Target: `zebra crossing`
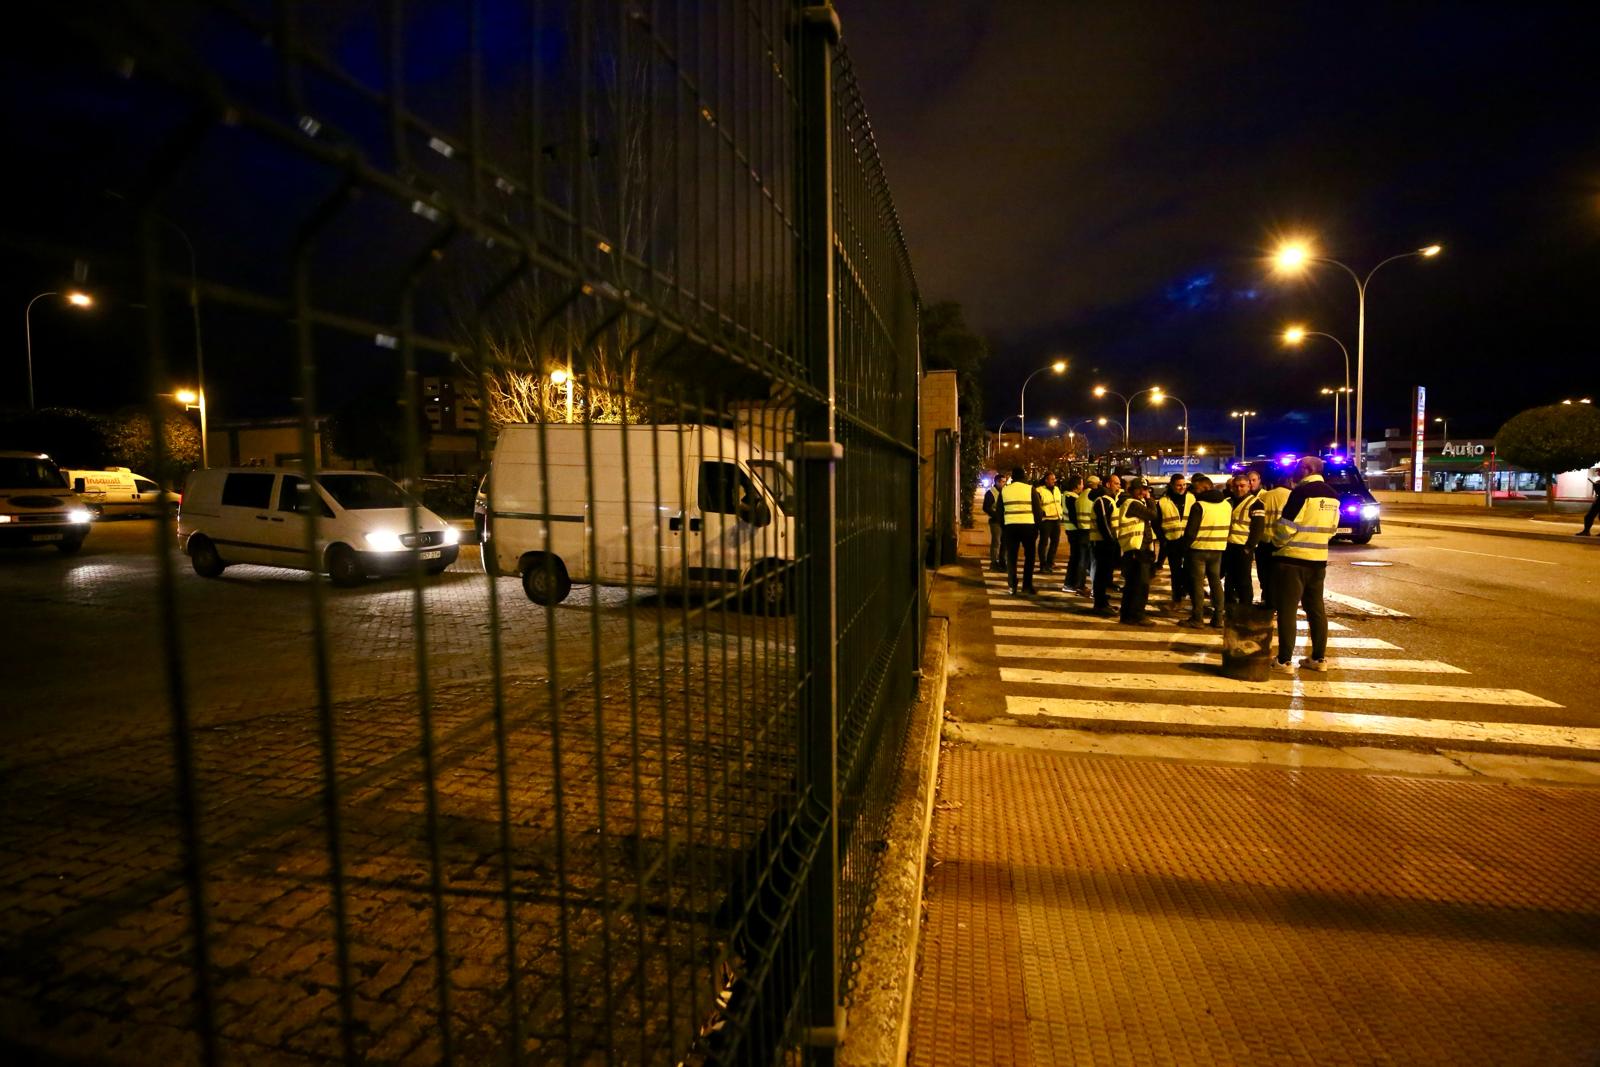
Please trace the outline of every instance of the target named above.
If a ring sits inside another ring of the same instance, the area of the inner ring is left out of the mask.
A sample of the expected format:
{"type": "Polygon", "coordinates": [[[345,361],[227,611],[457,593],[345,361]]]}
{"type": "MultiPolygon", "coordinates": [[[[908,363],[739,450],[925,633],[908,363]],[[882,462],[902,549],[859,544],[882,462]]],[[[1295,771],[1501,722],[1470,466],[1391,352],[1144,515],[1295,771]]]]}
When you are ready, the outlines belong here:
{"type": "MultiPolygon", "coordinates": [[[[1106,731],[1213,733],[1265,739],[1317,734],[1339,743],[1406,743],[1426,746],[1468,743],[1507,744],[1569,750],[1600,750],[1600,728],[1556,725],[1535,721],[1564,706],[1521,689],[1473,684],[1470,671],[1446,661],[1406,655],[1402,611],[1330,591],[1327,606],[1342,617],[1329,620],[1328,673],[1298,671],[1294,676],[1247,683],[1220,674],[1223,637],[1219,631],[1177,628],[1177,618],[1159,611],[1170,599],[1170,575],[1158,574],[1150,594],[1152,627],[1131,627],[1091,613],[1091,599],[1057,589],[1060,574],[1039,576],[1037,594],[1010,594],[1004,574],[985,570],[983,579],[1005,716],[1012,721],[1106,731]]],[[[1300,618],[1296,656],[1308,654],[1307,620],[1300,618]]]]}

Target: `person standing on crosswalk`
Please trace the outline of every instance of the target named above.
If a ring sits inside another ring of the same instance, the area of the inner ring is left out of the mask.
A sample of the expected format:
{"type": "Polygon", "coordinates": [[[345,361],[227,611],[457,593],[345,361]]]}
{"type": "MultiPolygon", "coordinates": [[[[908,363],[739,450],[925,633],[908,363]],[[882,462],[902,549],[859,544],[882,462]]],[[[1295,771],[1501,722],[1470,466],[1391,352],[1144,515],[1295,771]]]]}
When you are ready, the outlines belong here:
{"type": "Polygon", "coordinates": [[[1088,532],[1080,528],[1078,520],[1080,497],[1085,491],[1082,475],[1069,474],[1063,482],[1062,525],[1067,539],[1069,556],[1062,587],[1062,591],[1073,591],[1080,588],[1087,573],[1088,532]]]}
{"type": "Polygon", "coordinates": [[[1153,620],[1146,618],[1145,611],[1151,584],[1157,539],[1158,509],[1150,502],[1150,488],[1142,478],[1136,477],[1130,480],[1127,492],[1118,507],[1116,520],[1123,578],[1123,588],[1120,611],[1120,622],[1127,624],[1149,626],[1155,625],[1153,620]]]}
{"type": "Polygon", "coordinates": [[[1078,580],[1073,587],[1080,595],[1088,593],[1089,583],[1096,568],[1096,545],[1101,538],[1095,519],[1094,502],[1101,490],[1101,481],[1097,475],[1091,474],[1086,477],[1084,487],[1078,495],[1075,515],[1084,550],[1082,563],[1079,569],[1078,580]]]}
{"type": "Polygon", "coordinates": [[[1254,600],[1251,572],[1255,546],[1264,536],[1264,509],[1259,500],[1259,492],[1252,490],[1249,475],[1242,473],[1234,476],[1230,483],[1232,488],[1230,526],[1223,562],[1223,572],[1225,599],[1228,604],[1239,603],[1249,606],[1254,600]]]}
{"type": "Polygon", "coordinates": [[[1270,670],[1278,674],[1293,674],[1292,658],[1298,634],[1298,610],[1305,609],[1312,654],[1300,660],[1300,667],[1319,672],[1327,672],[1326,651],[1329,628],[1324,607],[1324,589],[1329,543],[1339,528],[1339,494],[1322,478],[1323,460],[1309,455],[1300,459],[1295,470],[1295,484],[1277,520],[1273,536],[1275,548],[1272,583],[1278,636],[1278,654],[1270,670]]]}
{"type": "Polygon", "coordinates": [[[1226,495],[1220,488],[1215,488],[1207,476],[1200,474],[1193,479],[1193,497],[1183,541],[1189,574],[1191,603],[1190,617],[1178,625],[1193,628],[1207,626],[1205,612],[1207,587],[1210,594],[1210,610],[1209,625],[1214,628],[1222,628],[1224,611],[1221,566],[1230,526],[1232,510],[1226,495]]]}
{"type": "Polygon", "coordinates": [[[1261,602],[1264,607],[1275,610],[1275,602],[1271,587],[1275,548],[1272,541],[1278,520],[1289,498],[1291,490],[1282,478],[1273,487],[1260,489],[1259,497],[1263,510],[1263,533],[1255,549],[1255,559],[1258,581],[1261,588],[1261,602]]]}
{"type": "Polygon", "coordinates": [[[1004,519],[1000,498],[1007,476],[1002,472],[996,472],[992,487],[985,494],[983,501],[983,509],[988,517],[990,536],[990,568],[997,571],[1001,568],[1003,556],[1003,535],[1004,519]]]}
{"type": "Polygon", "coordinates": [[[1019,466],[1013,469],[1010,479],[1001,492],[1000,500],[1003,518],[1003,548],[1010,592],[1015,595],[1018,591],[1017,557],[1020,548],[1026,558],[1021,591],[1030,595],[1035,592],[1033,581],[1039,505],[1037,490],[1026,481],[1024,469],[1019,466]]]}
{"type": "Polygon", "coordinates": [[[1117,510],[1121,502],[1121,480],[1117,474],[1109,474],[1092,502],[1094,522],[1092,541],[1094,555],[1093,614],[1109,616],[1114,614],[1109,602],[1109,595],[1120,552],[1116,522],[1117,510]]]}
{"type": "Polygon", "coordinates": [[[1057,485],[1055,473],[1047,472],[1037,490],[1040,506],[1038,526],[1038,553],[1039,573],[1044,574],[1052,573],[1061,535],[1064,496],[1057,485]]]}
{"type": "MultiPolygon", "coordinates": [[[[1176,473],[1171,476],[1166,491],[1157,503],[1159,518],[1159,532],[1162,554],[1170,563],[1171,579],[1171,604],[1175,609],[1188,593],[1187,554],[1183,545],[1191,499],[1184,474],[1176,473]]],[[[1158,558],[1155,569],[1159,571],[1163,559],[1158,558]]]]}

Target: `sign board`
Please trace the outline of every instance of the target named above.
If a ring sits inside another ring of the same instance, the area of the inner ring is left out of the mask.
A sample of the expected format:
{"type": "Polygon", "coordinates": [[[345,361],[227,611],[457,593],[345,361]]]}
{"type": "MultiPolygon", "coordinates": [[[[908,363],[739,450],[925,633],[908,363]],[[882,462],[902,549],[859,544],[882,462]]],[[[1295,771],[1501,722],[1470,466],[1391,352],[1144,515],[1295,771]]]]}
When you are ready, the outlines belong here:
{"type": "Polygon", "coordinates": [[[1457,442],[1445,441],[1440,452],[1442,457],[1473,458],[1483,457],[1490,451],[1491,445],[1485,442],[1471,441],[1457,442]]]}
{"type": "Polygon", "coordinates": [[[1194,455],[1187,457],[1187,465],[1185,465],[1185,456],[1160,456],[1160,469],[1162,473],[1179,473],[1189,471],[1216,470],[1213,457],[1194,455]]]}
{"type": "Polygon", "coordinates": [[[1412,482],[1411,491],[1419,493],[1423,491],[1425,476],[1424,464],[1426,427],[1425,386],[1415,386],[1413,409],[1414,414],[1412,467],[1411,474],[1412,482]]]}

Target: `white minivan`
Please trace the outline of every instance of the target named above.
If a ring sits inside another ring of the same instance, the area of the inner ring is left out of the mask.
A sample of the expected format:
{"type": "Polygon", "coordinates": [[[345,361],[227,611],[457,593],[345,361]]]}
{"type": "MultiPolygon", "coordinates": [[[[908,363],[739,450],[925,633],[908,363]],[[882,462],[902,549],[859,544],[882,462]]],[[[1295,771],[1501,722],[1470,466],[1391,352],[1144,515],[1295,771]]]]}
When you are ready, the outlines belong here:
{"type": "Polygon", "coordinates": [[[368,471],[319,471],[313,485],[299,468],[246,467],[202,469],[189,474],[178,520],[178,544],[190,557],[195,572],[205,577],[216,577],[231,563],[265,564],[327,573],[336,585],[359,585],[368,575],[402,573],[419,564],[428,574],[439,574],[458,558],[460,533],[435,514],[416,503],[416,532],[412,530],[411,500],[400,486],[381,474],[368,471]],[[313,555],[306,552],[306,523],[312,508],[318,509],[317,540],[313,555]]]}
{"type": "Polygon", "coordinates": [[[541,605],[563,601],[576,581],[605,585],[642,584],[666,590],[709,589],[750,591],[758,608],[783,611],[790,605],[795,505],[793,483],[785,463],[768,457],[729,429],[707,425],[521,424],[501,427],[488,480],[482,559],[490,574],[520,576],[526,596],[541,605]]]}
{"type": "Polygon", "coordinates": [[[97,518],[115,515],[138,516],[155,515],[162,506],[175,507],[182,501],[176,493],[165,492],[152,480],[123,467],[113,467],[100,470],[74,469],[66,472],[74,490],[97,518]]]}
{"type": "Polygon", "coordinates": [[[91,514],[73,491],[65,475],[46,454],[0,450],[0,546],[52,545],[63,554],[72,554],[80,549],[89,531],[91,514]]]}

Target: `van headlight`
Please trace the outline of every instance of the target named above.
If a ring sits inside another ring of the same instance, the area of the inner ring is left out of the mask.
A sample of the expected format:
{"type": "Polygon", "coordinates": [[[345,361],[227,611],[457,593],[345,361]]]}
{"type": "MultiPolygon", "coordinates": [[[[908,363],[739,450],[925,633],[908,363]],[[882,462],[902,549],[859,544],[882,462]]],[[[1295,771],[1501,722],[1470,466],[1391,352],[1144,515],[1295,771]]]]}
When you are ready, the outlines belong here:
{"type": "Polygon", "coordinates": [[[1380,507],[1376,504],[1364,504],[1361,509],[1361,514],[1364,519],[1373,519],[1379,517],[1380,507]]]}
{"type": "Polygon", "coordinates": [[[448,545],[458,544],[460,539],[460,533],[454,526],[447,526],[443,532],[443,544],[448,545]]]}
{"type": "Polygon", "coordinates": [[[365,538],[368,548],[374,551],[384,552],[401,551],[404,547],[399,534],[392,531],[372,531],[365,534],[365,538]]]}
{"type": "Polygon", "coordinates": [[[78,508],[67,511],[67,522],[74,524],[86,524],[91,522],[92,517],[91,512],[86,509],[78,508]]]}

